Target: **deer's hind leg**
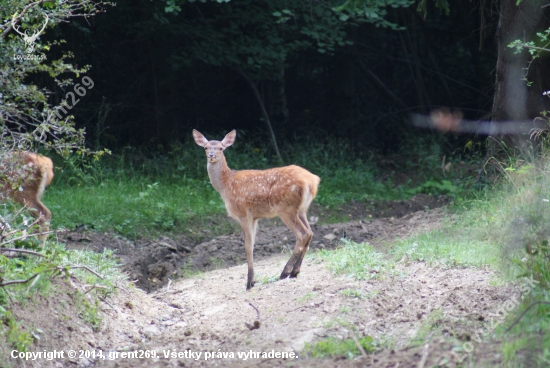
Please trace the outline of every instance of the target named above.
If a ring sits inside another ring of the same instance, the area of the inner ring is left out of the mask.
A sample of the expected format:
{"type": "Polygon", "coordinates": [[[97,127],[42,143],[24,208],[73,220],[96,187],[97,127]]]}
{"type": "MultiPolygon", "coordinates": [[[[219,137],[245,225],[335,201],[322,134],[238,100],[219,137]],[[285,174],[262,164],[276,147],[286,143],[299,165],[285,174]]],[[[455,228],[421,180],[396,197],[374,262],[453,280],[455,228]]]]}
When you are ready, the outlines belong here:
{"type": "Polygon", "coordinates": [[[47,236],[46,232],[49,231],[49,224],[51,220],[51,212],[40,200],[40,194],[39,188],[35,188],[29,185],[24,187],[23,191],[18,191],[14,193],[14,201],[28,208],[30,214],[37,220],[40,227],[40,231],[42,234],[38,235],[38,239],[44,244],[46,240],[47,236]]]}
{"type": "Polygon", "coordinates": [[[296,243],[292,254],[289,260],[285,266],[280,276],[280,280],[289,277],[293,278],[296,277],[300,271],[302,261],[307,251],[313,236],[313,234],[305,216],[305,213],[294,213],[292,214],[280,214],[281,219],[296,236],[296,243]]]}
{"type": "Polygon", "coordinates": [[[297,277],[298,273],[299,274],[302,262],[308,250],[313,237],[313,233],[309,224],[307,220],[307,215],[304,211],[304,213],[298,213],[298,218],[301,223],[304,227],[308,229],[308,236],[304,240],[304,245],[299,257],[296,261],[290,274],[291,278],[297,277]]]}

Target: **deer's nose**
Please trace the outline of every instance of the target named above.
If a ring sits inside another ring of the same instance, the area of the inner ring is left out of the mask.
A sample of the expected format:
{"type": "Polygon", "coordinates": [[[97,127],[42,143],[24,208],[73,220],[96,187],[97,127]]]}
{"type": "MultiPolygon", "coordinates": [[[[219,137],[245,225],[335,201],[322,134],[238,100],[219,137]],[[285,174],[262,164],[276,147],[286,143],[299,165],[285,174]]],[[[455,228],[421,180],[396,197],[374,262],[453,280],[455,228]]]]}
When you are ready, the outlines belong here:
{"type": "Polygon", "coordinates": [[[210,158],[214,158],[216,156],[214,151],[210,151],[207,153],[207,157],[210,158]]]}

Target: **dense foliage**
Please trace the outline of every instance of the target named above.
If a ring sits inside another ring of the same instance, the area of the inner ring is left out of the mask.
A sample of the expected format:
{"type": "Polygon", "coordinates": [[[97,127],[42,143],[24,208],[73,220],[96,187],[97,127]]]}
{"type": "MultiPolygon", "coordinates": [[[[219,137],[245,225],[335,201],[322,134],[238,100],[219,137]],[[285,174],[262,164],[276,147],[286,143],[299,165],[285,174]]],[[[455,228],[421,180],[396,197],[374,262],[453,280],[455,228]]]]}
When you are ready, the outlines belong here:
{"type": "Polygon", "coordinates": [[[93,86],[93,82],[85,76],[79,84],[74,80],[91,67],[73,60],[73,53],[60,46],[65,43],[62,35],[56,34],[47,41],[40,41],[41,34],[72,18],[79,17],[87,18],[101,11],[102,3],[85,0],[75,0],[58,3],[43,1],[6,1],[0,1],[0,16],[3,21],[0,25],[0,150],[29,149],[44,146],[54,149],[63,154],[76,149],[82,150],[84,146],[84,131],[75,129],[73,117],[69,112],[78,101],[78,96],[84,96],[93,86]],[[52,97],[52,90],[69,91],[60,106],[54,107],[60,101],[59,94],[52,97]],[[72,104],[68,99],[72,95],[72,104]]]}
{"type": "MultiPolygon", "coordinates": [[[[227,131],[234,128],[264,137],[267,145],[271,147],[263,106],[279,143],[308,134],[353,138],[358,150],[396,150],[405,139],[425,133],[410,127],[406,122],[410,112],[427,112],[438,106],[451,106],[462,109],[468,118],[484,117],[490,112],[494,77],[491,73],[496,59],[493,37],[497,18],[487,8],[480,11],[474,3],[451,2],[449,16],[435,8],[430,10],[426,18],[407,2],[396,2],[375,11],[362,9],[372,17],[345,9],[334,10],[338,2],[281,1],[175,2],[123,1],[91,21],[72,22],[59,28],[81,65],[93,65],[88,74],[96,84],[74,109],[77,122],[88,129],[91,144],[95,147],[121,147],[128,144],[154,147],[165,146],[188,135],[193,127],[206,133],[227,131]]],[[[455,138],[449,138],[451,152],[456,147],[455,138]]]]}

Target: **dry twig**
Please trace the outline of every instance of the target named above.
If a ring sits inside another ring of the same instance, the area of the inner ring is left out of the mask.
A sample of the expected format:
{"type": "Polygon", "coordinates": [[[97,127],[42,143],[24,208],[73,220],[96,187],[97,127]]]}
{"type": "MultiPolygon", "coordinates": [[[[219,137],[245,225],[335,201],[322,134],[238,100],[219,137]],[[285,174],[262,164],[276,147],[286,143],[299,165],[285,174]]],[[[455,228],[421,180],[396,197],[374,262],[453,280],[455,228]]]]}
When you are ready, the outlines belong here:
{"type": "Polygon", "coordinates": [[[425,365],[428,357],[429,351],[429,344],[425,344],[423,350],[422,355],[417,367],[420,368],[424,368],[425,365]]]}
{"type": "Polygon", "coordinates": [[[4,252],[8,253],[11,252],[29,254],[37,256],[44,257],[45,257],[45,255],[41,253],[24,249],[10,248],[0,248],[0,252],[4,252]]]}
{"type": "Polygon", "coordinates": [[[8,285],[17,284],[22,284],[26,283],[30,281],[39,275],[39,273],[37,273],[25,280],[13,280],[0,283],[0,287],[3,287],[8,285]]]}
{"type": "Polygon", "coordinates": [[[363,357],[367,357],[368,355],[364,348],[363,347],[360,343],[355,335],[355,334],[352,333],[351,336],[354,342],[361,353],[363,357]]]}
{"type": "Polygon", "coordinates": [[[258,309],[251,303],[249,302],[248,304],[253,308],[254,308],[257,313],[257,320],[254,321],[253,324],[248,324],[250,323],[245,322],[245,324],[249,330],[259,329],[261,324],[260,323],[260,313],[258,309]]]}

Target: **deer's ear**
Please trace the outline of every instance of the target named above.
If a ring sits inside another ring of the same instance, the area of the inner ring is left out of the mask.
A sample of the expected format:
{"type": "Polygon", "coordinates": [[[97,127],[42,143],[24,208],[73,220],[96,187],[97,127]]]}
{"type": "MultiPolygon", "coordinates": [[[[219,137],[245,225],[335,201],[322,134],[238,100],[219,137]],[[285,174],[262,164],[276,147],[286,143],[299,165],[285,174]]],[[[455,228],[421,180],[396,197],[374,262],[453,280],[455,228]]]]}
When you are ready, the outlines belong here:
{"type": "Polygon", "coordinates": [[[208,142],[208,141],[201,133],[194,129],[193,130],[193,137],[197,145],[204,147],[208,142]]]}
{"type": "Polygon", "coordinates": [[[236,130],[233,130],[227,134],[222,141],[222,145],[226,148],[230,146],[234,143],[236,136],[236,130]]]}

